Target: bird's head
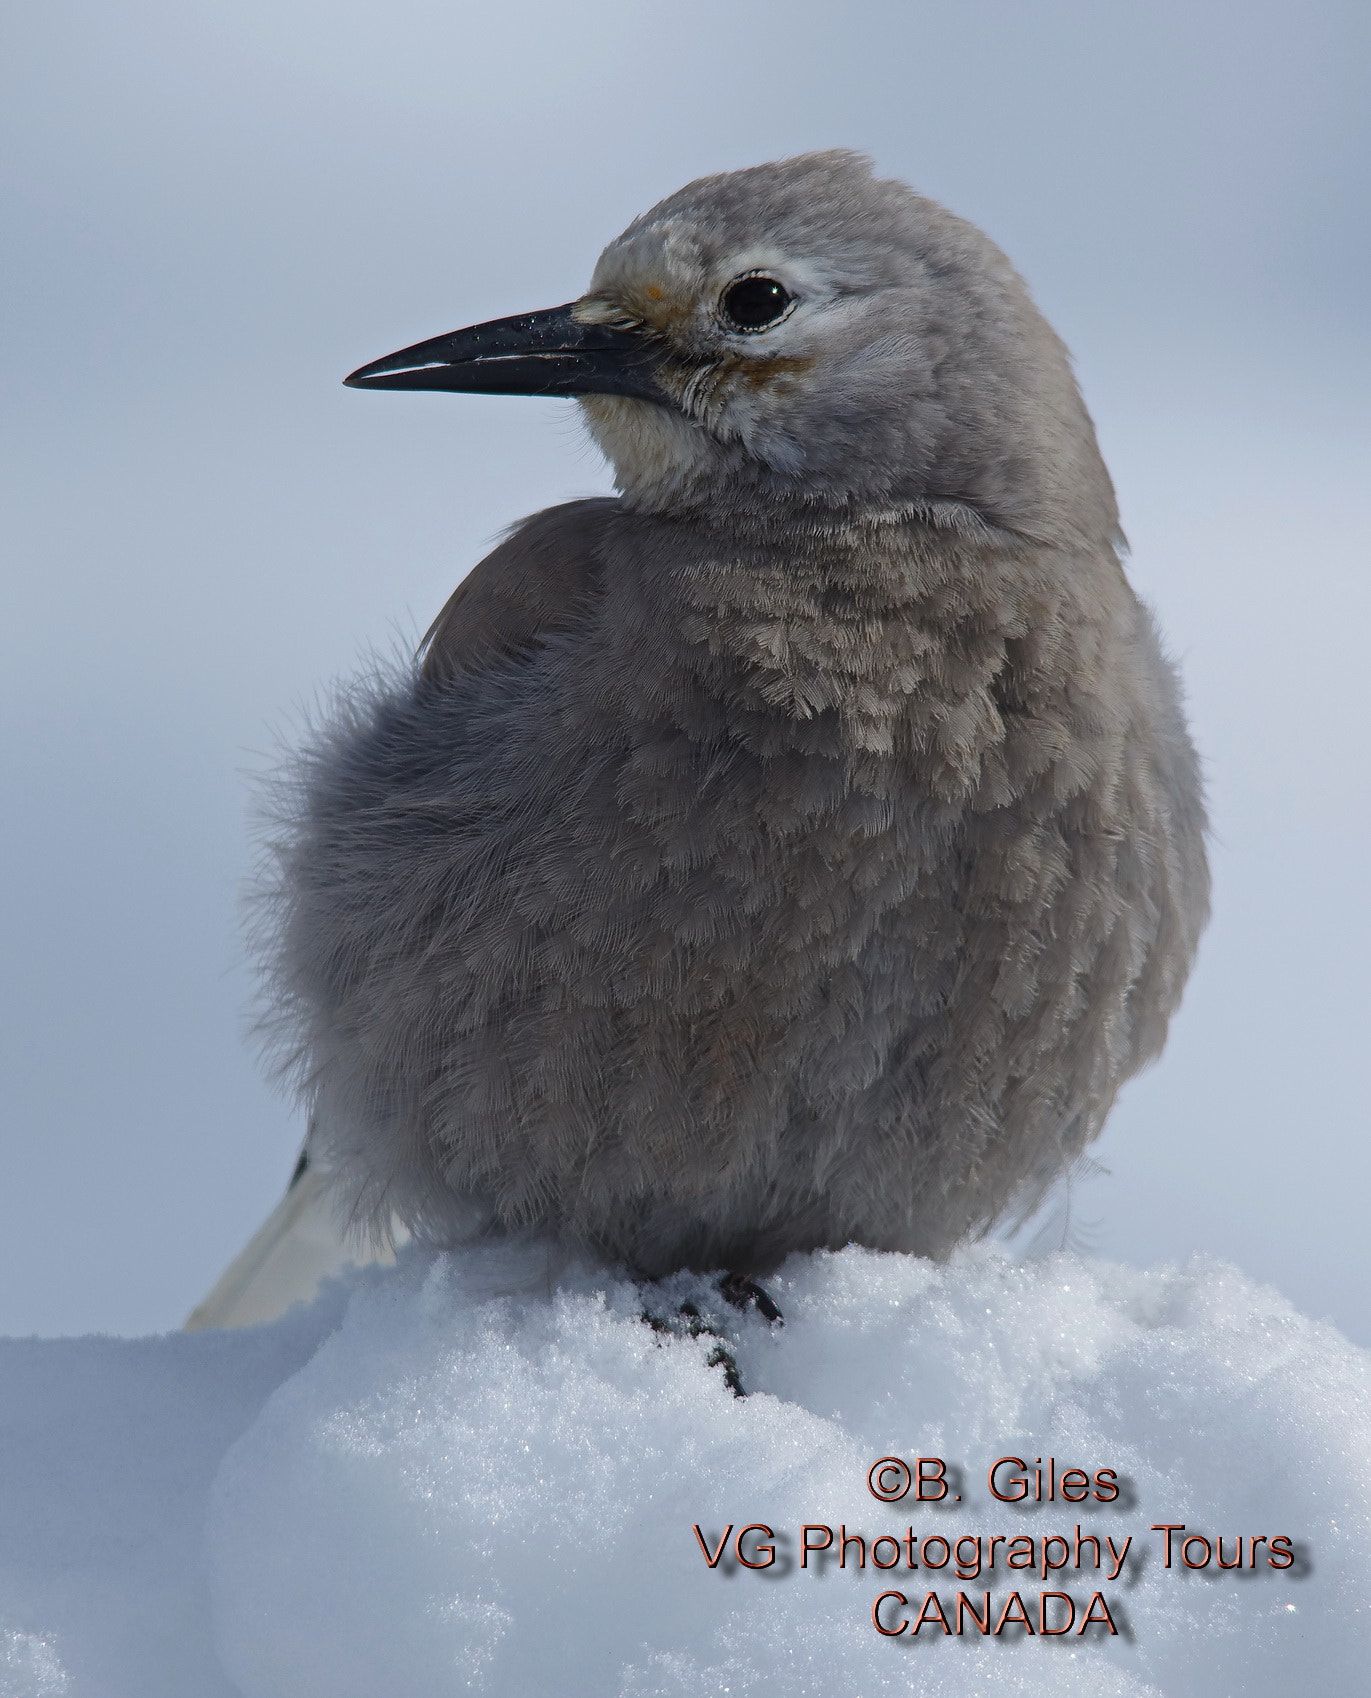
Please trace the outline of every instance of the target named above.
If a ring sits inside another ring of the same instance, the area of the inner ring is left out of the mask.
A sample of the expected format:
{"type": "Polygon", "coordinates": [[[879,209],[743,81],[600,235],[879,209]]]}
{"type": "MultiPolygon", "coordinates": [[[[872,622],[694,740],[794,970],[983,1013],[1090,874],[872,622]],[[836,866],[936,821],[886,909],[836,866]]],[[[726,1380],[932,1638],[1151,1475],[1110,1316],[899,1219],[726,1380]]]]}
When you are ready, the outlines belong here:
{"type": "Polygon", "coordinates": [[[603,252],[586,294],[569,305],[438,337],[366,366],[346,380],[357,387],[426,388],[576,396],[629,504],[650,510],[826,509],[851,518],[907,514],[959,528],[984,525],[1032,536],[1100,543],[1116,532],[1114,497],[1065,353],[1004,255],[983,233],[897,182],[876,179],[862,156],[833,150],[697,180],[640,217],[603,252]]]}

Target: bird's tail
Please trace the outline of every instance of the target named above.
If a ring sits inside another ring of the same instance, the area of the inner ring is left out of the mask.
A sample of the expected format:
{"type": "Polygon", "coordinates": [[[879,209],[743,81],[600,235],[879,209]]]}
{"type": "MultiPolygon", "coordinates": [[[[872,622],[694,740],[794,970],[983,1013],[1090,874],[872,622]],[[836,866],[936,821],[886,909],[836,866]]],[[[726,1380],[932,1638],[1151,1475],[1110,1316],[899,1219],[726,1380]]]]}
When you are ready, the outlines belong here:
{"type": "MultiPolygon", "coordinates": [[[[349,1232],[336,1211],[327,1174],[311,1161],[307,1144],[282,1200],[185,1322],[185,1330],[244,1327],[274,1320],[295,1302],[309,1302],[325,1279],[356,1265],[394,1262],[394,1249],[349,1232]]],[[[399,1245],[409,1237],[398,1221],[393,1223],[393,1245],[399,1245]]]]}

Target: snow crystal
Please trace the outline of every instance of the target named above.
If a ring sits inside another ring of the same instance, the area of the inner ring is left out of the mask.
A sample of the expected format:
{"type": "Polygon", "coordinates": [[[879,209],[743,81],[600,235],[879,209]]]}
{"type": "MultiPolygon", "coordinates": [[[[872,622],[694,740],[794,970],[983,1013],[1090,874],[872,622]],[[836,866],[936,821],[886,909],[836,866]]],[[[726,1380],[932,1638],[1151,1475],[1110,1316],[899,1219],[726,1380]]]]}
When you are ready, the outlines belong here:
{"type": "Polygon", "coordinates": [[[1144,1273],[1063,1254],[1031,1263],[980,1250],[945,1266],[858,1250],[794,1259],[767,1285],[786,1314],[781,1328],[724,1308],[708,1282],[682,1276],[647,1299],[663,1315],[690,1300],[724,1332],[750,1396],[733,1398],[712,1358],[720,1339],[645,1326],[643,1290],[601,1271],[552,1267],[543,1246],[515,1241],[357,1276],[272,1328],[123,1344],[105,1340],[0,1346],[12,1477],[23,1460],[20,1514],[0,1521],[0,1694],[369,1698],[390,1692],[572,1698],[1009,1693],[1035,1698],[1212,1698],[1358,1689],[1371,1645],[1364,1595],[1371,1522],[1371,1357],[1226,1266],[1207,1261],[1144,1273]],[[926,1462],[927,1501],[878,1502],[866,1484],[875,1460],[942,1458],[949,1494],[931,1502],[941,1471],[926,1462]],[[942,1633],[929,1591],[955,1627],[959,1592],[978,1613],[988,1590],[995,1620],[1016,1591],[1033,1631],[942,1633]],[[1026,1502],[996,1501],[986,1472],[1008,1455],[997,1482],[1028,1481],[1026,1502]],[[917,1635],[876,1633],[871,1607],[884,1591],[883,1626],[926,1618],[917,1635]],[[1032,1568],[1008,1569],[1011,1551],[1031,1551],[1032,1568]],[[1076,1631],[1098,1592],[1094,1625],[1076,1631]]]}

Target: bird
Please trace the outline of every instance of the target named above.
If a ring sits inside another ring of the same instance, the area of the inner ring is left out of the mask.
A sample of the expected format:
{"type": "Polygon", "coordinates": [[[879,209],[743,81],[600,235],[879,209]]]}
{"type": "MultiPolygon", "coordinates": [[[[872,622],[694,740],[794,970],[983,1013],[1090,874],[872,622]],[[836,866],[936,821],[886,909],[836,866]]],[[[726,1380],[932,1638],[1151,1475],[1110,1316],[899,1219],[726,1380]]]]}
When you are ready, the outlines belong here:
{"type": "Polygon", "coordinates": [[[348,376],[355,389],[572,397],[613,471],[615,495],[558,504],[521,521],[457,586],[410,663],[352,685],[297,762],[273,841],[266,954],[275,1043],[312,1116],[307,1156],[349,1222],[443,1246],[526,1229],[648,1281],[688,1268],[755,1282],[792,1254],[857,1245],[936,1258],[1034,1209],[1097,1135],[1122,1084],[1160,1052],[1209,911],[1204,788],[1176,677],[1149,611],[1128,584],[1116,497],[1066,351],[1007,258],[982,231],[844,149],[701,177],[639,216],[604,251],[578,300],[415,343],[348,376]]]}

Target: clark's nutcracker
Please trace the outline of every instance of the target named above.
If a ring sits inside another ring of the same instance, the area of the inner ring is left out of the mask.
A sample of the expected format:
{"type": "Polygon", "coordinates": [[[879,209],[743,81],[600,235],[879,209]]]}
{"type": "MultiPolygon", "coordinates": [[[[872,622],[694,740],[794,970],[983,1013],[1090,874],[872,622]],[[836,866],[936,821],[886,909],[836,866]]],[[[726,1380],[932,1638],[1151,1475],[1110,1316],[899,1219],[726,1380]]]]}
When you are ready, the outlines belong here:
{"type": "Polygon", "coordinates": [[[648,1278],[685,1267],[762,1274],[790,1252],[855,1243],[936,1256],[1036,1202],[1098,1132],[1120,1085],[1160,1050],[1208,911],[1202,792],[1172,668],[1122,570],[1115,497],[1065,352],[1006,259],[981,232],[846,152],[826,152],[698,180],[643,215],[606,249],[579,301],[424,341],[354,372],[353,387],[574,396],[615,473],[618,497],[571,502],[527,518],[456,588],[408,672],[357,688],[304,761],[278,844],[271,971],[280,1031],[314,1114],[309,1155],[350,1218],[443,1244],[526,1225],[648,1278]]]}

